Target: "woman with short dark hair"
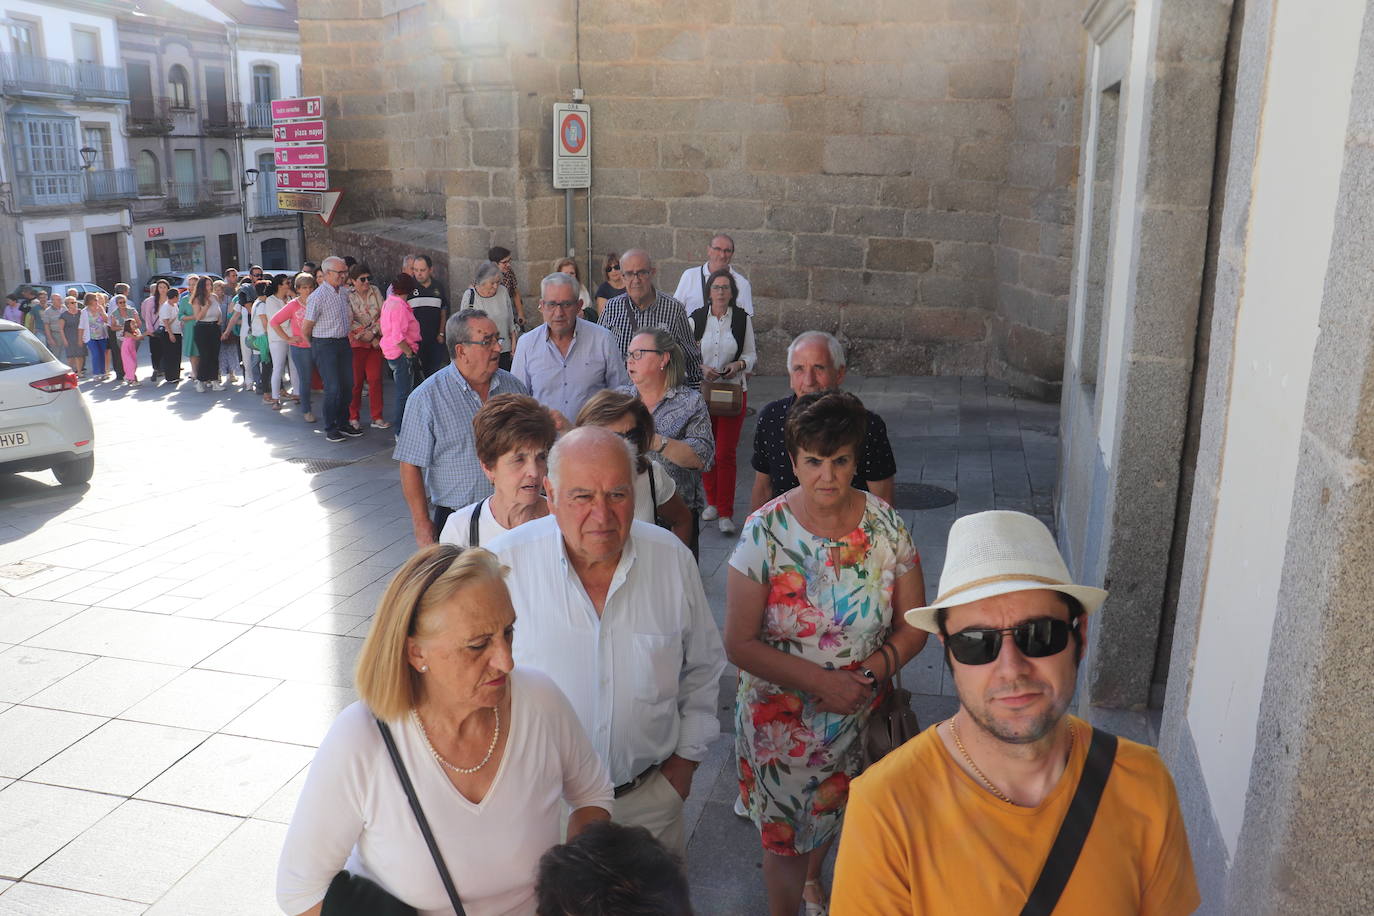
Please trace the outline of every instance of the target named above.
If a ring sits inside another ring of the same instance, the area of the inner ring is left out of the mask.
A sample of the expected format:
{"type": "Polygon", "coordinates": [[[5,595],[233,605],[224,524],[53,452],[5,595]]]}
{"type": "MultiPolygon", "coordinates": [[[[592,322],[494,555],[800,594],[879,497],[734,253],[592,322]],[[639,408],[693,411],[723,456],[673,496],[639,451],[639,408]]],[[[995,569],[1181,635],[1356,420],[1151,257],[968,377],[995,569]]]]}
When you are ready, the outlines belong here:
{"type": "Polygon", "coordinates": [[[497,265],[501,273],[501,285],[507,292],[511,301],[514,326],[514,332],[511,336],[513,345],[515,336],[525,328],[523,305],[516,276],[513,267],[513,254],[510,250],[501,246],[493,246],[488,253],[488,260],[497,265]]]}
{"type": "Polygon", "coordinates": [[[925,591],[919,557],[901,519],[885,501],[851,487],[868,418],[861,400],[847,392],[803,395],[789,410],[784,439],[800,484],[749,515],[729,564],[724,642],[728,658],[741,669],[736,698],[736,751],[741,800],[760,833],[764,852],[763,876],[772,914],[794,914],[805,898],[808,911],[824,912],[825,894],[819,883],[822,864],[839,831],[850,780],[861,772],[861,736],[872,713],[886,696],[892,676],[924,646],[926,634],[907,623],[899,611],[923,604],[925,591]]]}
{"type": "Polygon", "coordinates": [[[611,299],[625,292],[624,280],[620,267],[620,257],[618,253],[612,252],[606,256],[603,266],[603,271],[605,279],[598,287],[595,294],[596,304],[596,309],[599,314],[603,313],[607,302],[611,299]]]}
{"type": "Polygon", "coordinates": [[[372,429],[387,429],[392,425],[384,419],[380,317],[383,304],[381,293],[372,282],[371,270],[365,262],[356,262],[349,267],[349,282],[350,328],[348,334],[353,364],[353,383],[349,408],[351,425],[359,428],[364,384],[368,386],[372,429]]]}

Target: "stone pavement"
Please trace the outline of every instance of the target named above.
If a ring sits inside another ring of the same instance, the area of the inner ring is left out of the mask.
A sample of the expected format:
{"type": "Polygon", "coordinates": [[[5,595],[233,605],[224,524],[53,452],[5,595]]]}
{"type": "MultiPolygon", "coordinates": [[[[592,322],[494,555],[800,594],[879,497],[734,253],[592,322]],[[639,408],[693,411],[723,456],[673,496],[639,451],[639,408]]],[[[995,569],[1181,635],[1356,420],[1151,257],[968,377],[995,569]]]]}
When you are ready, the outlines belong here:
{"type": "MultiPolygon", "coordinates": [[[[414,547],[385,432],[332,446],[291,411],[269,412],[253,394],[196,392],[186,383],[179,390],[89,388],[98,442],[96,474],[89,488],[59,488],[49,473],[0,477],[0,914],[272,914],[276,855],[314,748],[339,710],[353,701],[352,667],[378,596],[414,547]]],[[[960,514],[993,507],[1023,509],[1049,520],[1056,459],[1057,406],[1013,398],[1004,386],[979,378],[854,378],[846,386],[886,419],[898,457],[899,509],[919,483],[955,491],[958,501],[940,508],[900,512],[913,532],[933,595],[948,525],[960,514]]],[[[698,914],[763,913],[759,844],[753,827],[733,816],[732,672],[721,683],[722,735],[699,771],[689,803],[689,877],[698,914]]],[[[938,652],[929,647],[903,671],[923,723],[948,715],[955,703],[938,652]]],[[[723,619],[725,570],[730,544],[710,523],[703,534],[702,571],[717,620],[723,619]]],[[[765,376],[752,382],[751,399],[758,406],[786,391],[785,379],[765,376]]],[[[747,504],[752,419],[740,447],[739,507],[747,504]]]]}

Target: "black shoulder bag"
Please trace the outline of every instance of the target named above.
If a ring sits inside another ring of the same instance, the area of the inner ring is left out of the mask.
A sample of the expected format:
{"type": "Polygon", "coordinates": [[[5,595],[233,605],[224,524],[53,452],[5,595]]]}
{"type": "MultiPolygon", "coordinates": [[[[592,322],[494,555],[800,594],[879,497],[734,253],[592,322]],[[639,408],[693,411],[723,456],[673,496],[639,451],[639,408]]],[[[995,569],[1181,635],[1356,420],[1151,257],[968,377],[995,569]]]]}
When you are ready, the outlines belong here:
{"type": "Polygon", "coordinates": [[[469,524],[469,547],[475,547],[480,546],[480,535],[479,531],[480,515],[483,510],[488,498],[483,498],[475,507],[470,517],[469,524]]]}
{"type": "Polygon", "coordinates": [[[1051,916],[1075,867],[1091,827],[1113,765],[1118,743],[1117,736],[1094,728],[1080,781],[1040,874],[1020,916],[1051,916]]]}
{"type": "MultiPolygon", "coordinates": [[[[417,910],[394,897],[375,883],[341,869],[332,880],[323,902],[322,916],[415,916],[417,910]]],[[[378,718],[376,722],[408,800],[439,873],[456,916],[467,916],[403,763],[389,727],[378,718]]]]}

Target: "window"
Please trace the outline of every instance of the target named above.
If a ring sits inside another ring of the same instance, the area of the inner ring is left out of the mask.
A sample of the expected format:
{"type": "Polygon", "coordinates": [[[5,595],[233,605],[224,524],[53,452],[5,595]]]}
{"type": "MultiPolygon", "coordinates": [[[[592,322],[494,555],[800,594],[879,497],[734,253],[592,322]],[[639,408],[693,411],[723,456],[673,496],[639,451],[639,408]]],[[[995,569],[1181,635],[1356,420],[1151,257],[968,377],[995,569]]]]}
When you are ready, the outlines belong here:
{"type": "Polygon", "coordinates": [[[169,71],[169,89],[172,107],[184,109],[191,108],[190,84],[187,72],[180,64],[174,64],[169,71]]]}
{"type": "Polygon", "coordinates": [[[98,171],[114,168],[114,162],[112,153],[111,134],[108,126],[102,125],[83,125],[82,130],[83,147],[89,147],[96,150],[97,154],[92,164],[92,169],[98,171]]]}
{"type": "Polygon", "coordinates": [[[233,189],[230,173],[230,164],[229,155],[221,149],[213,152],[211,163],[211,188],[216,191],[229,191],[233,189]]]}
{"type": "Polygon", "coordinates": [[[274,155],[272,151],[266,151],[258,153],[257,164],[257,168],[260,174],[259,181],[262,177],[261,173],[274,172],[276,171],[274,155]]]}
{"type": "Polygon", "coordinates": [[[262,240],[261,247],[261,266],[266,270],[286,270],[288,265],[288,244],[285,238],[271,238],[262,240]]]}
{"type": "Polygon", "coordinates": [[[20,206],[45,206],[82,202],[81,164],[77,149],[75,119],[27,116],[14,116],[8,122],[12,156],[19,187],[20,206]]]}
{"type": "Polygon", "coordinates": [[[137,156],[137,170],[138,192],[140,196],[160,196],[163,192],[160,176],[160,168],[157,158],[152,152],[145,150],[137,156]]]}
{"type": "Polygon", "coordinates": [[[61,281],[68,278],[66,243],[65,238],[56,238],[40,240],[40,256],[42,264],[44,281],[61,281]]]}
{"type": "Polygon", "coordinates": [[[8,27],[9,35],[14,53],[23,56],[36,56],[40,53],[38,44],[37,29],[36,23],[15,19],[10,19],[8,27]]]}
{"type": "Polygon", "coordinates": [[[86,29],[76,28],[73,31],[73,49],[76,63],[96,65],[100,64],[99,41],[99,33],[86,29]]]}
{"type": "Polygon", "coordinates": [[[275,68],[269,65],[253,65],[252,72],[253,100],[257,103],[267,103],[277,99],[275,68]]]}

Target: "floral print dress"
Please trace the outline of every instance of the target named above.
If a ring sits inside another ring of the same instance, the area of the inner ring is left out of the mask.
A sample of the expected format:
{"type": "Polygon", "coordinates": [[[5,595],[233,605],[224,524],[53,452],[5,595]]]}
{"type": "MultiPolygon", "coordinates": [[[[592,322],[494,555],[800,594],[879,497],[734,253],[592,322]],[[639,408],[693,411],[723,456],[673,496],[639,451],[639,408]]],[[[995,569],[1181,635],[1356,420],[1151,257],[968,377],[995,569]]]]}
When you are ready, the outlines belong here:
{"type": "MultiPolygon", "coordinates": [[[[857,528],[837,541],[804,530],[782,495],[761,507],[747,519],[729,564],[753,581],[769,585],[760,639],[771,647],[829,668],[855,668],[885,641],[891,629],[894,581],[920,564],[910,535],[892,507],[867,493],[865,510],[857,528]]],[[[802,855],[831,839],[838,830],[851,781],[860,768],[860,735],[879,697],[852,716],[818,711],[816,697],[740,672],[736,703],[736,742],[741,796],[767,850],[782,855],[802,855]]]]}

